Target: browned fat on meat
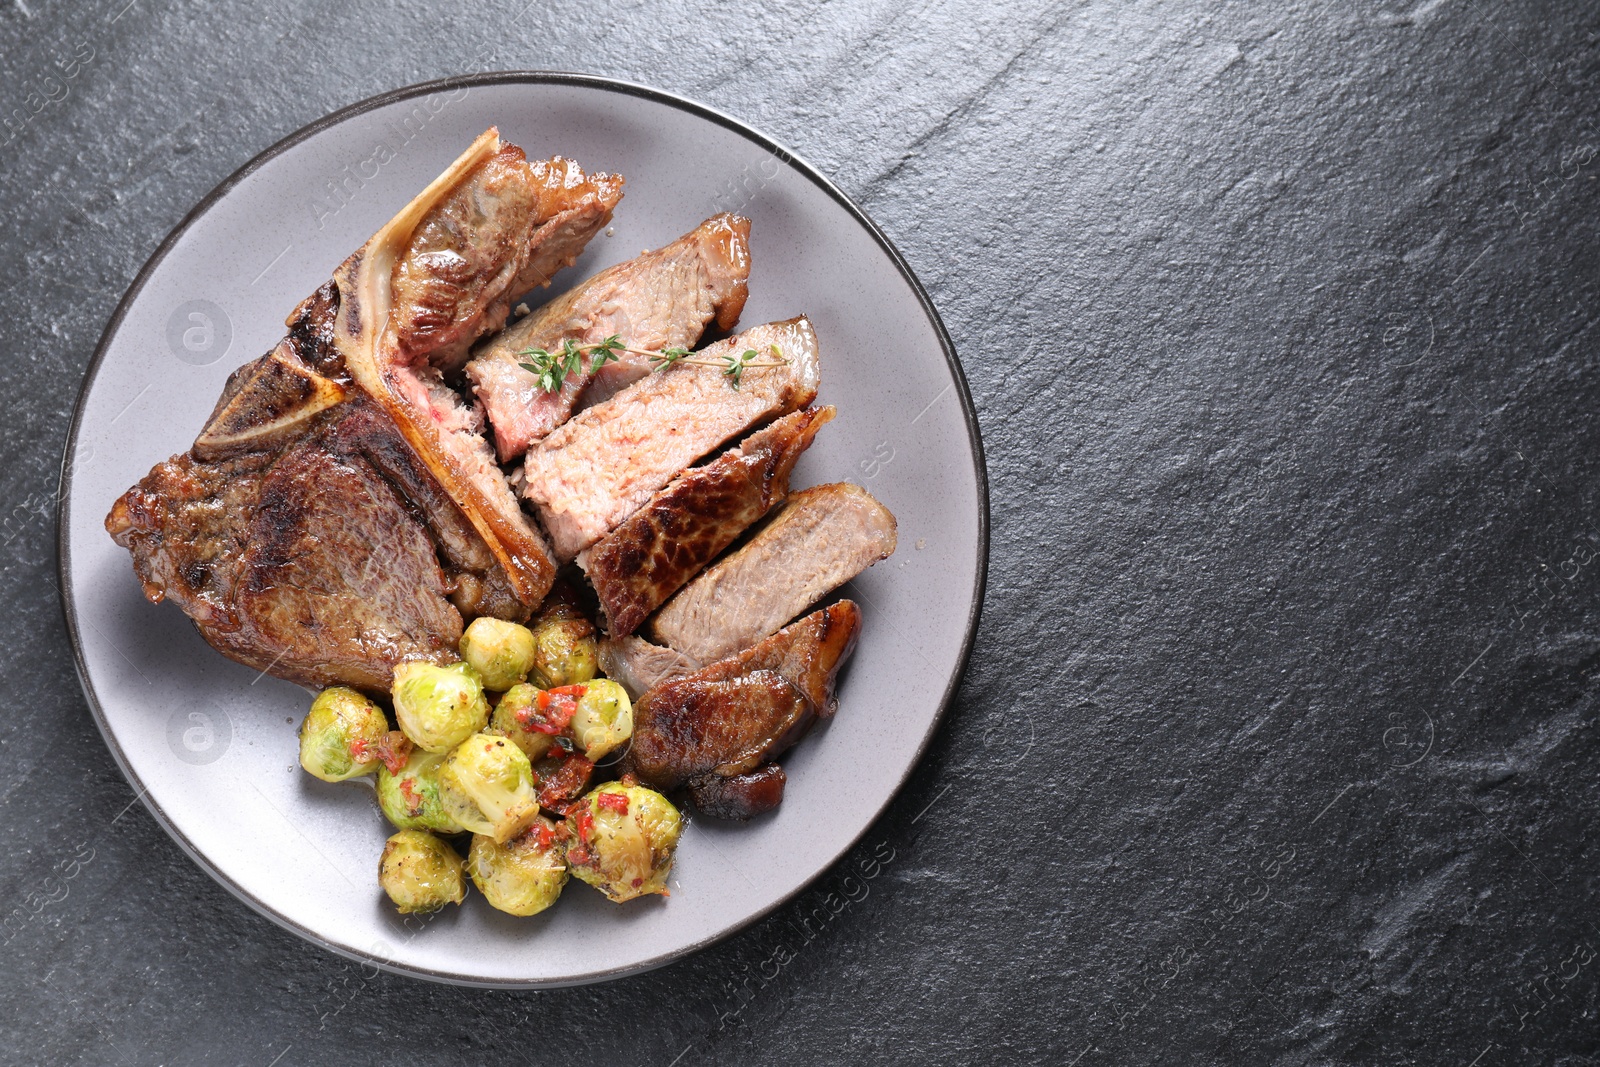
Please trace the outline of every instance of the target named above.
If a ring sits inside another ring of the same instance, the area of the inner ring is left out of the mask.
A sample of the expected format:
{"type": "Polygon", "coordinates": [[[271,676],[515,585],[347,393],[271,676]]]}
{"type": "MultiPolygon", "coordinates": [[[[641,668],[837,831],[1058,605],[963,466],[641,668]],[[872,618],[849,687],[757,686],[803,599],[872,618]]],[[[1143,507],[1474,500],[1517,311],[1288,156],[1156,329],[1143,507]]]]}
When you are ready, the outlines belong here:
{"type": "Polygon", "coordinates": [[[652,370],[647,357],[627,352],[595,373],[593,353],[581,357],[579,369],[565,377],[559,390],[547,392],[521,364],[528,362],[527,349],[540,349],[557,354],[567,340],[586,346],[616,335],[631,349],[646,351],[693,346],[713,319],[722,331],[734,327],[747,297],[749,220],[726,214],[714,217],[667,246],[606,269],[481,344],[465,371],[486,411],[501,461],[517,457],[568,419],[584,390],[596,379],[609,396],[652,370]]]}
{"type": "Polygon", "coordinates": [[[802,318],[759,326],[703,350],[695,356],[716,363],[749,350],[771,360],[774,349],[785,362],[780,366],[746,369],[738,386],[717,367],[679,363],[634,383],[607,401],[583,411],[529,450],[525,461],[523,495],[532,504],[550,537],[557,558],[565,562],[612,530],[690,464],[756,424],[805,407],[815,399],[820,377],[816,339],[809,320],[802,318]]]}
{"type": "Polygon", "coordinates": [[[577,557],[596,590],[611,635],[626,635],[788,494],[788,480],[796,461],[836,411],[831,406],[789,414],[744,439],[740,445],[707,464],[684,472],[611,533],[577,557]]]}
{"type": "Polygon", "coordinates": [[[272,352],[235,372],[191,451],[160,464],[113,505],[105,526],[128,549],[149,600],[170,599],[193,618],[206,641],[237,661],[304,684],[387,689],[394,664],[409,659],[453,660],[464,614],[523,618],[543,594],[538,565],[506,565],[519,549],[544,547],[501,521],[484,497],[516,505],[498,472],[457,470],[458,459],[487,453],[464,426],[417,433],[389,378],[427,394],[432,387],[409,370],[408,360],[449,362],[483,331],[498,327],[515,288],[539,284],[574,256],[620,195],[620,178],[583,175],[564,160],[529,164],[491,130],[290,316],[288,336],[272,352]]]}
{"type": "Polygon", "coordinates": [[[859,607],[845,599],[809,615],[736,656],[714,663],[688,676],[658,685],[643,696],[634,709],[635,731],[626,764],[646,784],[666,792],[685,786],[705,788],[707,777],[738,779],[772,760],[800,739],[816,718],[830,716],[836,708],[835,688],[838,671],[856,646],[861,622],[859,607]]]}
{"type": "Polygon", "coordinates": [[[653,638],[694,660],[707,663],[754,643],[872,564],[891,555],[896,545],[896,522],[889,510],[859,486],[839,482],[794,492],[768,524],[738,550],[701,574],[663,607],[650,626],[653,638]]]}

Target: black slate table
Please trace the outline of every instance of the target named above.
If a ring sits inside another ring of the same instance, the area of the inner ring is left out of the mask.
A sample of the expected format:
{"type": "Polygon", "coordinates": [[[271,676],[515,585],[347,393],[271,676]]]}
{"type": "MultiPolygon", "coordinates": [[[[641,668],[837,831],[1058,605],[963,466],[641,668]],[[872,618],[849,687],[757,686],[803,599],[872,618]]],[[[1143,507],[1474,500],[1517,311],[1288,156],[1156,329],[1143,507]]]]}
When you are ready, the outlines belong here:
{"type": "Polygon", "coordinates": [[[0,562],[7,712],[0,721],[0,1062],[22,1064],[699,1063],[1572,1064],[1600,1062],[1600,736],[1600,384],[1595,323],[1600,316],[1600,9],[1596,5],[1390,0],[1361,4],[987,4],[614,2],[439,4],[9,0],[0,11],[0,190],[4,190],[0,562]],[[798,900],[727,942],[658,972],[593,988],[539,993],[472,992],[374,973],[296,941],[211,883],[154,824],[114,766],[80,695],[54,586],[54,505],[65,423],[99,330],[147,255],[208,189],[269,144],[337,107],[403,84],[477,69],[569,69],[639,80],[703,100],[762,127],[827,172],[878,220],[931,289],[969,374],[987,449],[994,533],[988,596],[970,668],[941,734],[906,789],[858,848],[798,900]]]}

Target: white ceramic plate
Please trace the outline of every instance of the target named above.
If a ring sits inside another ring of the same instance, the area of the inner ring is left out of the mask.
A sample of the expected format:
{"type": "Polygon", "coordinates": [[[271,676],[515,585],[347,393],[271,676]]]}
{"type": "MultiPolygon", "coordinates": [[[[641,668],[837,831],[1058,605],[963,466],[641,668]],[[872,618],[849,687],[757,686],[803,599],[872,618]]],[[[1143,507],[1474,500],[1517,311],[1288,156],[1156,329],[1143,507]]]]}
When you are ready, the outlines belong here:
{"type": "Polygon", "coordinates": [[[257,911],[332,951],[402,973],[481,986],[552,986],[601,980],[665,964],[752,922],[801,890],[857,840],[902,784],[936,728],[966,659],[981,602],[987,551],[987,499],[980,443],[968,393],[946,332],[908,266],[865,215],[814,170],[753,129],[697,104],[637,86],[571,74],[515,73],[461,78],[399,90],[338,112],[273,146],[212,192],[163,243],[140,274],[104,333],[78,403],[64,463],[59,537],[63,599],[84,689],[108,744],[151,813],[206,870],[257,911]],[[808,313],[822,348],[822,398],[840,411],[796,469],[795,486],[850,479],[866,486],[899,517],[899,550],[846,588],[864,606],[864,635],[841,684],[839,714],[785,757],[788,791],[779,811],[745,826],[694,819],[680,845],[670,896],[616,906],[574,881],[554,908],[530,920],[497,914],[478,896],[429,920],[400,921],[375,884],[386,826],[364,784],[325,785],[297,770],[295,729],[310,700],[304,690],[237,665],[207,647],[177,607],[146,603],[126,552],[113,545],[101,523],[114,499],[158,461],[188,448],[231,371],[278,341],[287,312],[489,125],[533,156],[565,155],[628,180],[614,224],[552,290],[676,237],[719,210],[751,217],[753,262],[744,325],[808,313]]]}

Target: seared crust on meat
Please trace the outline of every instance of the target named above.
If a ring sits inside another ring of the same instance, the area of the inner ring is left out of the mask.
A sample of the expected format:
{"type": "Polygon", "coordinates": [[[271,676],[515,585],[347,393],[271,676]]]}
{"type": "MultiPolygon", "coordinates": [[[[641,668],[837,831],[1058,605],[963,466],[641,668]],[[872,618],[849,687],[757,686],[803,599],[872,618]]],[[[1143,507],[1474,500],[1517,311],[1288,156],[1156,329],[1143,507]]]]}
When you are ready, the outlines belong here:
{"type": "Polygon", "coordinates": [[[628,634],[750,526],[786,497],[792,467],[823,425],[834,417],[834,407],[794,412],[755,433],[711,463],[687,470],[611,533],[578,557],[596,590],[609,632],[615,636],[628,634]]]}
{"type": "Polygon", "coordinates": [[[856,603],[845,599],[809,615],[744,652],[652,689],[635,705],[633,742],[626,762],[643,783],[668,792],[709,774],[728,778],[743,775],[778,756],[800,738],[816,718],[832,715],[836,707],[835,684],[839,669],[854,650],[862,619],[856,603]]]}
{"type": "Polygon", "coordinates": [[[786,775],[778,764],[767,764],[751,772],[731,777],[707,775],[689,782],[688,789],[691,799],[702,814],[723,819],[744,821],[778,807],[783,797],[786,775]]]}

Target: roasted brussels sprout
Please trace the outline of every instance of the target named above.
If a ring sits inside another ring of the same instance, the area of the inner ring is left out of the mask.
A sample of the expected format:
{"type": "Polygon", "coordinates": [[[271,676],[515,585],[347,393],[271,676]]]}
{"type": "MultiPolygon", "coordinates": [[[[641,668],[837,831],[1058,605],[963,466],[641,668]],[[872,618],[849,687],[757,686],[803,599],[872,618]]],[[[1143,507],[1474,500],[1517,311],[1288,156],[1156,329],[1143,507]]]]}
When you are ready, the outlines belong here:
{"type": "Polygon", "coordinates": [[[507,738],[494,734],[480,733],[472,736],[451,751],[437,773],[444,812],[466,830],[492,837],[496,842],[503,843],[526,829],[540,813],[531,765],[526,755],[507,738]]]}
{"type": "Polygon", "coordinates": [[[596,788],[583,798],[568,819],[571,834],[566,853],[572,874],[603,892],[612,900],[620,903],[646,894],[667,894],[667,881],[681,830],[681,815],[665,797],[647,788],[612,782],[596,788]]]}
{"type": "Polygon", "coordinates": [[[555,825],[541,816],[522,834],[502,844],[485,835],[474,835],[466,865],[473,882],[493,907],[513,915],[531,916],[549,907],[559,896],[568,879],[563,845],[555,825]]]}
{"type": "Polygon", "coordinates": [[[299,731],[300,763],[307,772],[324,781],[335,782],[374,772],[381,764],[381,753],[389,725],[384,714],[378,707],[355,690],[343,686],[324,689],[315,699],[299,731]]]}
{"type": "Polygon", "coordinates": [[[568,598],[554,595],[531,625],[536,648],[531,679],[545,689],[584,683],[595,677],[598,671],[598,645],[594,626],[568,598]]]}
{"type": "Polygon", "coordinates": [[[397,720],[401,729],[417,746],[434,753],[447,753],[468,737],[482,730],[488,722],[489,710],[481,682],[474,670],[464,662],[442,667],[424,662],[408,662],[395,667],[392,695],[397,720]]]}
{"type": "Polygon", "coordinates": [[[402,914],[434,911],[448,903],[460,903],[466,894],[462,859],[448,843],[424,831],[407,829],[399,831],[387,840],[380,863],[379,880],[381,886],[402,914]]]}
{"type": "Polygon", "coordinates": [[[381,810],[393,825],[400,829],[429,830],[446,834],[460,833],[464,829],[448,815],[443,807],[437,773],[446,756],[440,754],[428,753],[419,749],[413,751],[404,766],[392,773],[387,767],[380,768],[377,778],[377,797],[381,810]]]}
{"type": "Polygon", "coordinates": [[[541,758],[550,750],[555,731],[537,729],[543,721],[539,715],[537,705],[539,696],[543,691],[530,684],[518,684],[507,690],[499,700],[490,721],[490,731],[507,736],[534,762],[541,758]]]}
{"type": "Polygon", "coordinates": [[[534,662],[536,649],[533,633],[525,626],[487,616],[476,618],[467,628],[460,639],[459,648],[462,659],[478,673],[485,688],[495,691],[504,691],[525,680],[534,662]]]}
{"type": "Polygon", "coordinates": [[[633,729],[633,719],[630,699],[621,685],[608,679],[596,678],[584,684],[574,713],[568,725],[568,733],[591,762],[611,752],[631,738],[633,729]]]}

